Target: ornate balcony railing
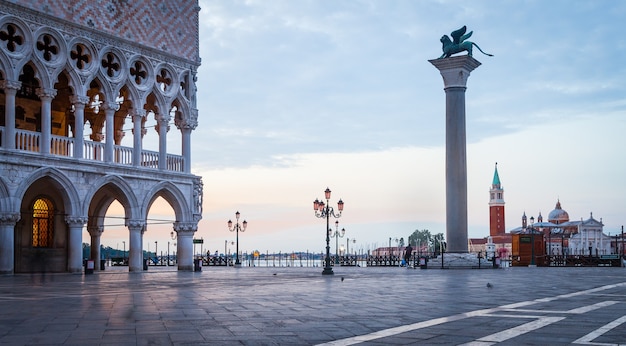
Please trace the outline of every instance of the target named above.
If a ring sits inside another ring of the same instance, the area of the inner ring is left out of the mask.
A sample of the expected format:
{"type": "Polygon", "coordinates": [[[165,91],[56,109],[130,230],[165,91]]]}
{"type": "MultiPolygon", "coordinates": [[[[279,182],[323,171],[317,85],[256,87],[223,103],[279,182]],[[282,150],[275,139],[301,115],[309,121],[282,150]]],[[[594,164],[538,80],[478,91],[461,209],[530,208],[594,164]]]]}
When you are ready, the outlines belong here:
{"type": "MultiPolygon", "coordinates": [[[[16,143],[15,150],[33,152],[40,152],[41,133],[37,132],[15,129],[15,139],[16,143]]],[[[50,154],[57,156],[74,157],[75,147],[75,138],[53,135],[51,137],[50,154]]],[[[83,159],[104,162],[105,143],[86,140],[84,140],[83,159]]],[[[133,165],[133,148],[115,145],[113,151],[113,163],[121,165],[133,165]]],[[[141,162],[138,166],[157,169],[159,168],[159,152],[143,150],[141,152],[141,162]]],[[[183,172],[184,168],[184,158],[180,155],[167,154],[165,160],[166,160],[165,169],[169,171],[183,172]]],[[[0,147],[2,146],[3,138],[6,134],[5,128],[0,126],[0,147]]]]}

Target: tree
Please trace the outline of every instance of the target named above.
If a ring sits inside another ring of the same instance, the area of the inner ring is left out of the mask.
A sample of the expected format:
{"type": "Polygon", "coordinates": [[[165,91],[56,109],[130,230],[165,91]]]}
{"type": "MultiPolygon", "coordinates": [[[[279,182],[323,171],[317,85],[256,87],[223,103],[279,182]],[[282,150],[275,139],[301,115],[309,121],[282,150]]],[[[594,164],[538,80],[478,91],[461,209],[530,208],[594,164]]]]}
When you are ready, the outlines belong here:
{"type": "Polygon", "coordinates": [[[415,230],[409,237],[409,243],[415,245],[419,252],[424,246],[427,252],[433,252],[437,257],[442,247],[445,252],[445,246],[444,235],[440,233],[432,235],[429,230],[425,229],[423,230],[415,230]]]}
{"type": "Polygon", "coordinates": [[[430,231],[426,229],[422,230],[416,230],[410,235],[408,239],[409,243],[416,246],[416,248],[422,248],[425,244],[428,248],[430,241],[430,231]]]}

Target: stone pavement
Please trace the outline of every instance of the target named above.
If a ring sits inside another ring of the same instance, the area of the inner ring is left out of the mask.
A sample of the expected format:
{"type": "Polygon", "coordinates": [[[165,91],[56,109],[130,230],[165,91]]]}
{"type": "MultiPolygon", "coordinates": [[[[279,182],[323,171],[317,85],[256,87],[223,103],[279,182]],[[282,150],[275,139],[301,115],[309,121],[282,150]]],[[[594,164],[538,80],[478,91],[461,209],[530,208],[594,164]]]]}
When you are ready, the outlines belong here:
{"type": "Polygon", "coordinates": [[[201,272],[178,272],[168,268],[150,268],[144,273],[127,273],[125,268],[108,268],[94,275],[48,274],[0,276],[0,343],[12,345],[348,345],[356,344],[367,345],[611,345],[626,344],[626,268],[516,268],[473,270],[459,270],[388,268],[335,268],[335,276],[321,276],[322,268],[203,267],[201,272]]]}

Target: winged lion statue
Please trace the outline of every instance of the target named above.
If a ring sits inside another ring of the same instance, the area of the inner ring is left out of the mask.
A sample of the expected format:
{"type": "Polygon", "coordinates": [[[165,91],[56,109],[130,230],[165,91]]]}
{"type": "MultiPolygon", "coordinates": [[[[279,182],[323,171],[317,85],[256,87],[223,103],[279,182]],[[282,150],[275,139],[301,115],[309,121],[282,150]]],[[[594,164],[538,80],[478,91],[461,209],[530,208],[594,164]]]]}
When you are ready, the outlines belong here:
{"type": "Polygon", "coordinates": [[[472,56],[472,52],[474,45],[482,53],[488,56],[493,56],[492,54],[486,53],[476,44],[470,41],[465,41],[472,35],[473,31],[466,33],[467,29],[465,25],[463,27],[457,30],[451,32],[452,40],[446,35],[443,35],[440,40],[442,45],[443,54],[437,59],[448,58],[454,54],[462,52],[467,51],[469,56],[472,56]]]}

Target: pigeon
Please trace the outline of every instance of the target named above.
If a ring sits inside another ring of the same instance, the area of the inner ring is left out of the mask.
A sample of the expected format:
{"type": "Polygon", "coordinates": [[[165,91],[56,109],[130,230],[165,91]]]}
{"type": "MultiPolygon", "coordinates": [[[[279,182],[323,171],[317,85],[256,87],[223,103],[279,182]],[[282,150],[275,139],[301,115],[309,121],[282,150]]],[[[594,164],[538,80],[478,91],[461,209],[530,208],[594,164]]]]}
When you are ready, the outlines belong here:
{"type": "Polygon", "coordinates": [[[344,281],[344,277],[342,275],[341,279],[342,283],[344,281]]]}
{"type": "Polygon", "coordinates": [[[492,284],[488,282],[486,286],[488,287],[486,288],[491,288],[494,286],[492,284]]]}
{"type": "Polygon", "coordinates": [[[278,274],[277,273],[273,273],[274,276],[278,274]]]}

